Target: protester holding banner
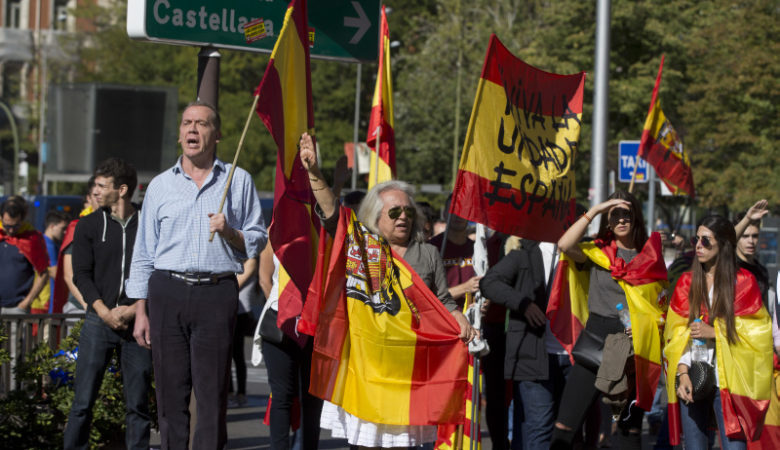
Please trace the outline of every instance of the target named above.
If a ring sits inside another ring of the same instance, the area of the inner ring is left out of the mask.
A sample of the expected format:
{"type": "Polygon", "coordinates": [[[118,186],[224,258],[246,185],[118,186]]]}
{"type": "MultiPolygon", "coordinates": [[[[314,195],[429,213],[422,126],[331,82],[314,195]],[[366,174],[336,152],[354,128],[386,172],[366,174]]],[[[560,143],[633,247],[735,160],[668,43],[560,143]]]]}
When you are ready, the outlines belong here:
{"type": "Polygon", "coordinates": [[[301,164],[307,170],[322,224],[333,239],[332,253],[321,255],[320,261],[331,260],[325,276],[320,264],[305,307],[313,308],[312,291],[324,284],[323,310],[312,313],[306,309],[299,329],[312,334],[316,328],[311,391],[327,400],[323,408],[321,427],[332,430],[333,436],[346,438],[350,444],[368,447],[409,447],[436,440],[436,423],[455,423],[463,420],[463,407],[452,399],[463,398],[466,382],[466,349],[456,338],[467,342],[478,336],[449,294],[443,263],[434,246],[423,242],[421,225],[410,185],[399,181],[380,183],[369,191],[361,205],[356,220],[350,210],[341,208],[318,168],[312,137],[304,133],[299,143],[301,164]],[[342,340],[326,352],[322,347],[338,339],[342,340]],[[328,305],[341,309],[338,317],[328,317],[334,311],[328,305]],[[436,365],[436,369],[422,369],[421,363],[436,365]],[[377,339],[361,339],[372,332],[377,339]],[[392,390],[385,380],[392,376],[392,390]],[[435,379],[442,374],[448,374],[446,379],[435,379]],[[341,356],[331,357],[333,352],[342,352],[341,356]],[[394,341],[392,348],[382,343],[394,341]],[[435,346],[439,354],[430,353],[435,346]],[[336,303],[325,303],[333,297],[336,303]],[[351,301],[347,312],[344,304],[351,301]],[[322,328],[324,320],[328,330],[322,328]]]}
{"type": "Polygon", "coordinates": [[[670,306],[665,333],[665,353],[668,367],[667,390],[669,397],[670,442],[679,445],[681,424],[686,446],[692,448],[711,448],[715,438],[709,430],[711,413],[714,409],[723,449],[746,449],[746,442],[759,438],[770,398],[772,371],[772,341],[771,320],[762,303],[761,293],[755,278],[747,270],[738,268],[736,257],[737,238],[732,224],[722,216],[708,216],[701,221],[694,239],[696,246],[696,259],[693,263],[691,272],[683,274],[677,284],[670,306]],[[692,383],[694,365],[699,372],[713,371],[714,383],[709,386],[710,392],[699,392],[692,383]],[[692,340],[704,340],[707,353],[696,359],[691,350],[692,340]]]}
{"type": "MultiPolygon", "coordinates": [[[[551,330],[569,353],[576,356],[565,387],[553,436],[552,448],[570,448],[575,432],[581,425],[589,408],[601,393],[595,386],[602,359],[601,349],[608,335],[628,333],[633,345],[636,382],[626,379],[629,394],[636,387],[636,403],[627,398],[620,419],[622,448],[641,448],[640,430],[644,411],[650,408],[661,371],[660,360],[661,344],[659,326],[662,322],[666,270],[662,255],[660,236],[656,232],[648,239],[640,204],[634,196],[618,190],[606,201],[593,207],[573,224],[558,241],[559,248],[564,253],[551,291],[548,312],[551,330]],[[596,241],[580,243],[589,224],[603,213],[596,241]],[[626,328],[619,318],[619,309],[627,309],[630,313],[632,327],[626,328]],[[594,365],[588,359],[577,356],[586,343],[597,361],[594,365]]],[[[622,361],[628,368],[631,358],[622,361]]]]}

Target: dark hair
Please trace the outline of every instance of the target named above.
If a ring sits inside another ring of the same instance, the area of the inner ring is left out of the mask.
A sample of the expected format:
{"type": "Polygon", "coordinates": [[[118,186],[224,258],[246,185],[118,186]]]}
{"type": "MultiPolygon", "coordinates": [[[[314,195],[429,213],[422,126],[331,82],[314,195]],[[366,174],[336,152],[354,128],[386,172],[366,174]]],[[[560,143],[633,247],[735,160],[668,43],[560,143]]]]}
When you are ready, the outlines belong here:
{"type": "Polygon", "coordinates": [[[123,184],[128,187],[127,198],[131,198],[137,185],[137,176],[135,168],[131,164],[120,158],[112,157],[100,163],[95,170],[95,177],[101,176],[107,178],[112,176],[114,188],[117,188],[123,184]]]}
{"type": "Polygon", "coordinates": [[[438,219],[438,215],[430,203],[425,201],[417,202],[418,209],[423,213],[423,216],[426,221],[432,224],[438,219]]]}
{"type": "Polygon", "coordinates": [[[45,227],[47,228],[52,225],[55,225],[62,222],[67,222],[71,219],[66,213],[56,210],[50,210],[47,214],[45,218],[45,227]]]}
{"type": "MultiPolygon", "coordinates": [[[[712,215],[702,219],[697,226],[697,233],[700,226],[711,230],[718,245],[718,252],[715,263],[715,272],[713,282],[713,301],[710,310],[712,318],[719,318],[725,322],[727,339],[731,343],[735,343],[737,339],[734,312],[735,287],[737,270],[736,247],[737,240],[734,227],[724,216],[712,215]]],[[[692,263],[692,278],[689,293],[689,325],[699,316],[702,305],[707,308],[708,289],[703,265],[696,258],[692,263]]]]}
{"type": "Polygon", "coordinates": [[[355,190],[350,192],[343,197],[343,204],[344,206],[354,210],[358,210],[361,203],[366,194],[364,191],[359,190],[355,190]]]}
{"type": "Polygon", "coordinates": [[[22,196],[14,195],[7,198],[5,202],[0,206],[0,215],[8,214],[12,218],[17,218],[21,217],[23,220],[27,214],[27,203],[22,196]]]}
{"type": "Polygon", "coordinates": [[[215,106],[210,103],[200,100],[198,100],[188,103],[184,110],[185,111],[191,107],[199,106],[207,108],[211,110],[212,115],[211,120],[217,131],[221,130],[221,118],[215,106]]]}
{"type": "MultiPolygon", "coordinates": [[[[738,225],[741,220],[746,216],[747,212],[748,211],[745,211],[738,213],[735,217],[733,221],[734,226],[738,225]]],[[[760,220],[750,220],[748,226],[754,226],[760,229],[760,220]]]]}
{"type": "MultiPolygon", "coordinates": [[[[630,193],[621,190],[617,190],[610,195],[607,199],[620,199],[628,201],[632,217],[631,228],[631,240],[636,250],[639,251],[643,248],[648,238],[641,206],[638,200],[630,193]]],[[[602,217],[597,235],[597,239],[608,241],[614,239],[614,234],[608,227],[608,219],[609,211],[602,217]]]]}

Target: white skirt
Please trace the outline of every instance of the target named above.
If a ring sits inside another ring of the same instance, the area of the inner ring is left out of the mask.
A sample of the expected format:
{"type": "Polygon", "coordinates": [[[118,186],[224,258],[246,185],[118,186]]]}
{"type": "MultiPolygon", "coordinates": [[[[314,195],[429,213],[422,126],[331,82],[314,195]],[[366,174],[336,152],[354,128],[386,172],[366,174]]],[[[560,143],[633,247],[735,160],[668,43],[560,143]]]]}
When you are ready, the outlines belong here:
{"type": "Polygon", "coordinates": [[[368,447],[404,447],[417,446],[427,442],[435,442],[437,435],[437,427],[433,425],[397,425],[379,424],[366,421],[350,414],[340,407],[324,400],[321,417],[321,428],[331,430],[333,438],[346,438],[349,444],[368,447]]]}

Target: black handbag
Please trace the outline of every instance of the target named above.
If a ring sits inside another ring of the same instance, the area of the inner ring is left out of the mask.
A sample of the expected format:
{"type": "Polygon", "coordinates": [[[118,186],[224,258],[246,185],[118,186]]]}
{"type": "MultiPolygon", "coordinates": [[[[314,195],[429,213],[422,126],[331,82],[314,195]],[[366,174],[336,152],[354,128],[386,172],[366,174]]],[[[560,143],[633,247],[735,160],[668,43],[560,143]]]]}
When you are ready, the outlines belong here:
{"type": "Polygon", "coordinates": [[[268,308],[263,315],[260,324],[260,334],[263,340],[276,344],[281,343],[284,335],[282,330],[277,325],[277,321],[278,311],[271,308],[268,308]]]}
{"type": "Polygon", "coordinates": [[[576,364],[578,364],[596,373],[602,362],[602,353],[604,345],[604,338],[590,331],[587,328],[582,330],[572,350],[572,355],[576,364]]]}
{"type": "MultiPolygon", "coordinates": [[[[691,381],[693,390],[693,398],[694,402],[702,400],[707,398],[711,395],[715,388],[715,376],[714,367],[707,362],[699,361],[692,361],[689,369],[687,373],[691,381]]],[[[679,375],[675,380],[675,390],[679,389],[679,375]]]]}

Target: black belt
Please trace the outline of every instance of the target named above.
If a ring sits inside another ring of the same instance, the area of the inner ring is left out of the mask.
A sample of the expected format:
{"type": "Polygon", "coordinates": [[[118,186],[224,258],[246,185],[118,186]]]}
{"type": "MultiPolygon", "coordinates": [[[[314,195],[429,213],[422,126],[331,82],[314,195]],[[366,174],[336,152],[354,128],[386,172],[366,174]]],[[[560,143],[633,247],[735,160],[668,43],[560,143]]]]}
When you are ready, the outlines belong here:
{"type": "Polygon", "coordinates": [[[229,272],[216,274],[203,272],[193,273],[186,273],[170,271],[161,271],[166,274],[171,278],[183,281],[189,285],[213,285],[222,280],[236,277],[235,273],[229,272]]]}

